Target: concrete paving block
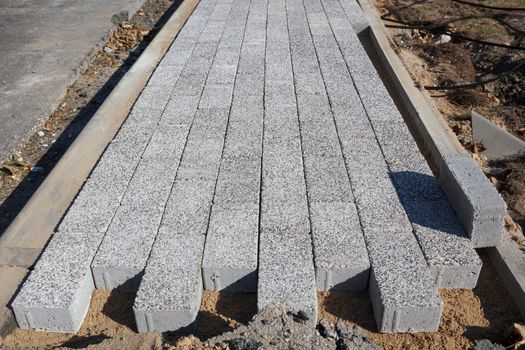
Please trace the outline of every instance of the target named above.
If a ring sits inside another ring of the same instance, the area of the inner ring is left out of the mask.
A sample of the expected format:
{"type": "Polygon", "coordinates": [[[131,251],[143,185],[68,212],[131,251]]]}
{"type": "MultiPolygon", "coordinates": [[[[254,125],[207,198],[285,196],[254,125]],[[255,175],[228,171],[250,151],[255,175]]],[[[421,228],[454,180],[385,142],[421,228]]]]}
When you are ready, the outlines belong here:
{"type": "Polygon", "coordinates": [[[317,287],[317,291],[336,290],[365,291],[368,284],[370,264],[356,208],[353,203],[343,203],[339,202],[327,203],[310,203],[310,208],[317,287]]]}
{"type": "Polygon", "coordinates": [[[201,34],[199,39],[199,43],[218,43],[221,38],[224,26],[225,26],[226,22],[222,20],[215,21],[210,19],[201,34]]]}
{"type": "Polygon", "coordinates": [[[275,138],[268,140],[265,133],[265,139],[263,161],[263,177],[273,178],[274,177],[291,177],[304,184],[304,173],[300,147],[300,140],[297,138],[283,138],[281,139],[275,138]]]}
{"type": "Polygon", "coordinates": [[[379,178],[375,179],[363,178],[352,179],[352,183],[357,206],[360,214],[362,226],[365,232],[368,230],[381,230],[385,232],[396,232],[403,231],[410,232],[412,229],[403,207],[401,204],[391,180],[387,178],[379,178]]]}
{"type": "Polygon", "coordinates": [[[432,173],[424,157],[421,153],[418,146],[403,120],[399,121],[372,121],[377,138],[384,154],[386,160],[392,171],[409,171],[432,175],[432,173]]]}
{"type": "Polygon", "coordinates": [[[148,206],[165,202],[170,192],[178,166],[180,160],[172,159],[174,160],[165,159],[165,161],[160,161],[157,159],[151,159],[149,160],[143,159],[138,166],[121,201],[121,205],[141,205],[148,206]]]}
{"type": "Polygon", "coordinates": [[[350,177],[351,179],[360,177],[367,178],[387,178],[389,175],[389,171],[386,163],[376,139],[372,136],[372,137],[355,138],[345,132],[341,132],[341,141],[344,157],[350,177]]]}
{"type": "Polygon", "coordinates": [[[163,86],[167,88],[175,85],[183,69],[183,65],[170,65],[168,66],[160,66],[156,68],[153,74],[148,82],[148,86],[163,86]]]}
{"type": "Polygon", "coordinates": [[[261,95],[249,96],[239,94],[234,91],[234,94],[231,108],[230,119],[232,121],[262,121],[264,113],[264,103],[261,95]]]}
{"type": "Polygon", "coordinates": [[[264,72],[262,68],[259,72],[246,73],[238,74],[236,78],[235,85],[234,96],[239,96],[240,99],[244,96],[256,96],[262,100],[263,95],[264,91],[264,72]]]}
{"type": "Polygon", "coordinates": [[[312,324],[317,322],[317,302],[315,273],[312,252],[311,235],[289,235],[262,231],[260,239],[259,262],[257,305],[259,310],[271,304],[282,304],[291,312],[303,311],[309,318],[312,324]]]}
{"type": "Polygon", "coordinates": [[[338,134],[336,130],[332,116],[328,108],[323,114],[319,114],[317,119],[306,119],[301,108],[303,104],[299,103],[299,107],[300,127],[303,152],[308,155],[323,157],[337,157],[341,156],[341,148],[338,134]]]}
{"type": "Polygon", "coordinates": [[[259,204],[260,182],[260,177],[242,177],[238,174],[230,172],[226,172],[219,175],[214,202],[219,205],[224,205],[228,204],[232,205],[249,204],[259,204]]]}
{"type": "Polygon", "coordinates": [[[319,157],[306,155],[305,160],[305,168],[306,182],[308,197],[310,202],[353,202],[353,197],[349,179],[342,156],[336,157],[319,157]]]}
{"type": "Polygon", "coordinates": [[[219,65],[226,65],[230,66],[234,65],[237,66],[239,62],[239,53],[231,50],[218,50],[213,60],[214,64],[219,65]]]}
{"type": "Polygon", "coordinates": [[[58,232],[79,232],[84,233],[105,232],[108,228],[121,200],[150,137],[151,131],[136,133],[122,133],[122,129],[108,147],[87,181],[59,225],[58,232]]]}
{"type": "Polygon", "coordinates": [[[393,172],[390,175],[395,186],[399,197],[403,203],[414,201],[442,200],[446,198],[442,191],[433,175],[425,173],[421,173],[410,171],[399,171],[393,172]]]}
{"type": "Polygon", "coordinates": [[[222,64],[214,64],[211,68],[207,79],[207,83],[212,84],[217,84],[232,85],[234,84],[237,70],[237,65],[235,64],[230,65],[222,64]]]}
{"type": "Polygon", "coordinates": [[[202,269],[205,290],[221,290],[239,292],[255,292],[257,283],[257,267],[259,224],[259,204],[237,206],[223,205],[215,203],[213,207],[206,239],[202,269]]]}
{"type": "Polygon", "coordinates": [[[205,235],[207,229],[210,210],[212,202],[215,185],[215,180],[205,180],[190,179],[186,180],[176,180],[166,206],[159,233],[182,234],[205,235]]]}
{"type": "Polygon", "coordinates": [[[189,136],[177,175],[177,179],[199,179],[214,180],[216,179],[222,153],[223,141],[218,139],[200,140],[190,132],[190,136],[189,136]]]}
{"type": "Polygon", "coordinates": [[[98,234],[60,233],[53,236],[36,265],[11,304],[15,317],[20,328],[40,330],[52,332],[73,333],[78,331],[88,310],[92,292],[94,287],[90,269],[90,264],[102,237],[98,234]]]}
{"type": "Polygon", "coordinates": [[[96,254],[91,266],[96,287],[100,289],[109,290],[117,289],[132,292],[137,290],[147,260],[161,221],[164,205],[157,203],[142,203],[144,204],[124,205],[119,208],[96,254]]]}
{"type": "Polygon", "coordinates": [[[221,142],[224,140],[229,114],[229,108],[208,108],[200,107],[197,111],[195,116],[188,141],[190,145],[200,141],[214,141],[221,142]]]}
{"type": "Polygon", "coordinates": [[[165,109],[159,122],[160,126],[173,125],[191,125],[195,115],[198,105],[201,96],[191,96],[177,95],[172,98],[169,102],[165,109]]]}
{"type": "Polygon", "coordinates": [[[415,237],[411,234],[406,234],[400,230],[393,240],[391,236],[380,233],[370,234],[365,231],[365,238],[371,264],[371,272],[369,286],[369,293],[375,317],[379,331],[384,333],[395,332],[434,332],[438,330],[443,307],[443,303],[437,294],[435,286],[415,237]]]}
{"type": "Polygon", "coordinates": [[[500,241],[504,227],[504,218],[506,214],[506,204],[469,155],[445,156],[441,165],[439,182],[443,191],[454,208],[462,225],[476,248],[494,246],[500,241]]]}
{"type": "Polygon", "coordinates": [[[224,150],[223,158],[234,157],[240,156],[260,159],[262,156],[262,144],[263,122],[261,115],[259,120],[250,120],[229,120],[224,150]]]}
{"type": "Polygon", "coordinates": [[[271,80],[286,80],[288,81],[293,79],[292,68],[290,64],[286,63],[275,63],[266,65],[266,72],[265,70],[266,79],[271,80]]]}
{"type": "MultiPolygon", "coordinates": [[[[154,133],[142,155],[142,160],[154,161],[155,160],[159,162],[170,162],[179,163],[186,141],[189,130],[189,125],[169,125],[163,125],[154,133]]],[[[171,164],[165,164],[170,168],[171,164]]]]}
{"type": "Polygon", "coordinates": [[[161,235],[156,241],[146,267],[145,272],[134,302],[133,308],[138,332],[146,332],[189,331],[195,327],[195,322],[200,306],[202,290],[201,262],[204,246],[204,236],[178,234],[176,235],[161,235]]]}
{"type": "MultiPolygon", "coordinates": [[[[133,108],[126,119],[125,122],[120,130],[141,128],[149,129],[153,129],[157,124],[164,110],[154,107],[146,107],[144,108],[133,108]]],[[[121,132],[124,133],[124,131],[121,132]]]]}
{"type": "MultiPolygon", "coordinates": [[[[193,46],[189,46],[185,47],[175,47],[172,49],[170,49],[161,62],[160,66],[163,67],[180,66],[184,66],[186,62],[187,62],[191,55],[193,50],[193,46]]],[[[191,43],[195,46],[195,41],[191,43]]]]}
{"type": "Polygon", "coordinates": [[[296,106],[296,98],[295,93],[294,86],[292,81],[267,81],[265,85],[265,103],[277,106],[296,106]]]}
{"type": "MultiPolygon", "coordinates": [[[[369,25],[368,21],[361,8],[358,3],[354,0],[344,0],[339,4],[342,6],[351,22],[354,29],[357,33],[359,33],[366,29],[369,25]]],[[[334,3],[336,2],[332,0],[326,1],[334,3]]]]}
{"type": "Polygon", "coordinates": [[[412,202],[405,204],[407,214],[413,225],[415,234],[429,267],[430,273],[437,288],[464,288],[471,289],[476,286],[482,263],[473,246],[459,222],[450,204],[445,199],[436,201],[424,201],[412,202]]]}
{"type": "MultiPolygon", "coordinates": [[[[180,95],[189,96],[200,96],[204,86],[206,77],[206,72],[192,72],[188,73],[184,70],[181,74],[173,91],[173,99],[180,95]]],[[[210,67],[211,62],[204,67],[210,67]]]]}
{"type": "Polygon", "coordinates": [[[207,82],[205,87],[199,104],[199,108],[205,108],[216,109],[229,108],[231,104],[232,95],[233,91],[233,84],[229,85],[225,84],[211,84],[207,82]]]}

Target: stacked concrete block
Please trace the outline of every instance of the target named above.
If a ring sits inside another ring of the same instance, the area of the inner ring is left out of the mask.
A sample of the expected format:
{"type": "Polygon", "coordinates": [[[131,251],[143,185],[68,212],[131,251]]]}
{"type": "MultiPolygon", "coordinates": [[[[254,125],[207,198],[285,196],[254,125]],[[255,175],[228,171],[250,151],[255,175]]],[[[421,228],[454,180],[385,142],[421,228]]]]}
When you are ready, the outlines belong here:
{"type": "MultiPolygon", "coordinates": [[[[260,180],[262,149],[263,89],[246,89],[247,84],[263,81],[264,65],[260,64],[264,57],[265,39],[246,44],[242,37],[235,35],[236,41],[229,40],[225,50],[232,50],[232,46],[239,47],[241,59],[246,66],[253,66],[252,74],[260,75],[259,79],[247,80],[247,75],[238,75],[235,80],[234,95],[222,158],[208,230],[202,267],[204,283],[204,288],[208,290],[246,291],[256,291],[259,217],[260,180]],[[252,111],[245,114],[245,109],[252,111]],[[259,55],[250,54],[257,51],[259,55]],[[243,55],[249,51],[250,55],[243,55]],[[258,72],[255,67],[260,67],[258,72]]],[[[250,14],[246,19],[245,38],[259,27],[253,18],[266,14],[258,3],[251,2],[250,14]]],[[[226,83],[230,81],[230,74],[214,77],[217,82],[226,83]]],[[[232,65],[235,69],[234,76],[238,65],[232,65]]]]}
{"type": "Polygon", "coordinates": [[[440,184],[462,223],[475,247],[484,247],[495,246],[501,239],[504,228],[504,218],[506,214],[506,204],[496,190],[488,181],[476,163],[467,155],[445,156],[440,167],[440,184]]]}
{"type": "Polygon", "coordinates": [[[54,235],[28,278],[24,283],[11,305],[19,327],[25,329],[32,329],[56,332],[72,333],[78,331],[87,312],[94,287],[89,265],[97,249],[101,238],[100,234],[59,233],[54,235]]]}
{"type": "MultiPolygon", "coordinates": [[[[153,246],[137,296],[134,311],[139,331],[179,331],[194,325],[200,304],[202,289],[202,264],[205,236],[209,226],[210,211],[222,154],[232,92],[232,83],[226,75],[222,81],[216,77],[213,83],[206,80],[202,90],[202,94],[170,196],[167,203],[156,240],[153,246]]],[[[222,41],[222,34],[218,37],[215,31],[226,32],[242,23],[248,12],[248,6],[239,2],[234,4],[228,1],[220,1],[210,16],[209,26],[202,32],[200,44],[215,43],[218,52],[232,45],[231,40],[227,44],[222,41]]],[[[215,238],[228,240],[228,231],[225,222],[232,213],[217,211],[211,229],[216,231],[215,238]]],[[[220,64],[214,60],[210,61],[206,60],[210,71],[220,64]]],[[[241,227],[244,223],[242,214],[238,222],[241,227]]],[[[202,65],[203,60],[197,58],[196,62],[202,65]]],[[[224,275],[224,282],[229,276],[224,275]]]]}
{"type": "Polygon", "coordinates": [[[316,283],[312,252],[312,242],[302,156],[300,134],[294,84],[291,74],[292,65],[288,39],[287,16],[285,2],[280,0],[269,0],[268,5],[268,22],[267,32],[272,34],[267,40],[265,66],[267,71],[282,65],[265,78],[265,108],[261,205],[261,224],[259,258],[258,297],[258,308],[260,309],[270,304],[283,304],[289,311],[296,312],[303,311],[314,323],[317,317],[316,283]]]}
{"type": "Polygon", "coordinates": [[[202,281],[200,265],[205,237],[201,235],[180,234],[160,235],[154,245],[159,248],[153,250],[133,306],[133,308],[138,332],[156,331],[161,332],[171,331],[190,330],[195,327],[195,322],[200,306],[202,290],[202,281]]]}

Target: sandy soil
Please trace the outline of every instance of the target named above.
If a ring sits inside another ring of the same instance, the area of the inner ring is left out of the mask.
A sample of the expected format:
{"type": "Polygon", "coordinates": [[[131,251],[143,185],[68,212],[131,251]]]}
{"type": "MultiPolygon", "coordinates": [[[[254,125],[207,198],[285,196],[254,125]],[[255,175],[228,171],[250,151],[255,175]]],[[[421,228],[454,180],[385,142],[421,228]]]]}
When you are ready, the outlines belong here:
{"type": "MultiPolygon", "coordinates": [[[[486,255],[481,252],[484,264],[478,285],[474,290],[439,290],[445,305],[439,333],[400,334],[381,334],[377,332],[368,295],[343,292],[326,292],[318,294],[319,304],[319,318],[335,323],[339,320],[362,327],[371,339],[386,349],[469,349],[477,339],[487,339],[508,346],[516,342],[516,336],[509,330],[513,323],[519,321],[520,317],[519,313],[486,255]]],[[[2,348],[27,347],[69,347],[78,348],[90,345],[89,349],[153,349],[177,344],[178,336],[162,336],[156,333],[136,334],[134,328],[134,320],[132,312],[133,294],[115,292],[111,293],[98,290],[94,292],[90,309],[86,319],[80,331],[74,335],[28,331],[17,329],[3,339],[1,343],[2,348]]],[[[256,294],[204,292],[196,335],[201,341],[232,330],[243,324],[247,324],[256,312],[256,294]]]]}

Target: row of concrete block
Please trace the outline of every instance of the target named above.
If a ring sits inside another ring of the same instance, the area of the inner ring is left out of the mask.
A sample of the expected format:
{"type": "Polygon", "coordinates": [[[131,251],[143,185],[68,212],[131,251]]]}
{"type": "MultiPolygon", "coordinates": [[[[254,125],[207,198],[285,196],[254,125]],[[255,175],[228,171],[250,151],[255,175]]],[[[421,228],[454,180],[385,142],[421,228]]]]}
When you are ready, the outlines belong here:
{"type": "MultiPolygon", "coordinates": [[[[139,290],[134,307],[139,331],[164,330],[190,326],[197,315],[203,286],[210,290],[258,291],[258,304],[283,303],[294,311],[303,310],[314,320],[317,313],[316,289],[369,290],[380,331],[436,331],[442,308],[436,287],[472,288],[476,283],[481,263],[419,151],[394,104],[362,48],[347,15],[349,7],[336,0],[244,1],[218,0],[201,2],[151,79],[125,123],[86,183],[13,305],[20,327],[70,331],[77,330],[88,306],[92,286],[91,271],[97,288],[139,290]],[[71,254],[58,254],[67,245],[71,254]]],[[[464,181],[481,181],[479,170],[461,174],[463,167],[457,166],[443,186],[464,181]]],[[[475,198],[474,186],[468,197],[458,201],[463,209],[475,198]]],[[[486,213],[475,207],[479,215],[486,220],[486,213]]]]}

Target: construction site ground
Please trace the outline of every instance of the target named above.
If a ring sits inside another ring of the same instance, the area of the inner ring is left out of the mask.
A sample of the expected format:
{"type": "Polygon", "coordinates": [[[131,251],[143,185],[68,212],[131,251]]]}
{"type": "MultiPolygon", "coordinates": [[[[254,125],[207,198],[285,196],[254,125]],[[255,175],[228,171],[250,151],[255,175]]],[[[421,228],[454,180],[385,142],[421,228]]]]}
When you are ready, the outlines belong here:
{"type": "MultiPolygon", "coordinates": [[[[0,233],[5,229],[59,158],[121,76],[133,61],[133,56],[140,54],[158,28],[154,24],[173,3],[169,1],[156,1],[152,0],[129,22],[121,23],[118,30],[108,41],[106,50],[102,49],[88,68],[71,87],[63,103],[51,116],[42,131],[34,134],[30,141],[11,159],[4,162],[0,178],[0,198],[1,202],[0,233]],[[49,150],[43,150],[43,144],[54,144],[49,150]]],[[[445,306],[439,332],[412,334],[382,334],[377,332],[368,295],[342,292],[319,292],[319,319],[334,322],[340,320],[363,327],[370,339],[386,349],[463,349],[472,347],[475,340],[486,339],[507,346],[515,344],[519,337],[511,326],[521,318],[485,253],[480,249],[483,265],[477,287],[472,290],[439,290],[445,306]]],[[[164,336],[154,333],[137,334],[131,308],[134,296],[118,292],[111,293],[97,290],[93,296],[89,313],[80,331],[73,335],[28,331],[17,329],[1,339],[1,347],[85,348],[163,348],[188,349],[199,346],[194,339],[177,336],[164,336]]],[[[490,91],[481,88],[444,99],[436,99],[436,103],[462,143],[476,155],[480,147],[471,142],[467,109],[474,107],[490,119],[498,122],[519,137],[524,138],[524,92],[513,79],[524,79],[522,74],[498,81],[490,91]]],[[[461,44],[451,43],[439,48],[423,49],[417,45],[409,45],[411,50],[400,54],[416,79],[422,84],[467,83],[475,78],[477,65],[466,59],[469,47],[463,49],[461,44]],[[436,70],[416,69],[424,58],[443,57],[441,62],[431,62],[436,70]],[[461,54],[457,61],[435,53],[428,55],[428,49],[451,55],[461,54]],[[462,63],[461,70],[456,66],[443,70],[444,61],[462,63]],[[468,75],[459,77],[447,75],[447,71],[461,71],[468,75]]],[[[201,306],[199,327],[195,336],[202,341],[232,330],[249,321],[256,311],[256,295],[218,292],[204,292],[201,306]]],[[[510,214],[519,225],[523,225],[525,196],[525,167],[522,160],[487,165],[482,156],[478,156],[480,164],[498,187],[511,209],[510,214]]],[[[382,11],[402,3],[382,1],[377,3],[382,11]]],[[[429,41],[430,37],[410,34],[418,40],[429,41]]],[[[520,241],[520,229],[515,226],[516,240],[520,241]]],[[[516,54],[511,60],[523,59],[523,54],[516,54]]],[[[475,62],[483,61],[480,65],[488,64],[477,56],[475,62]]]]}

